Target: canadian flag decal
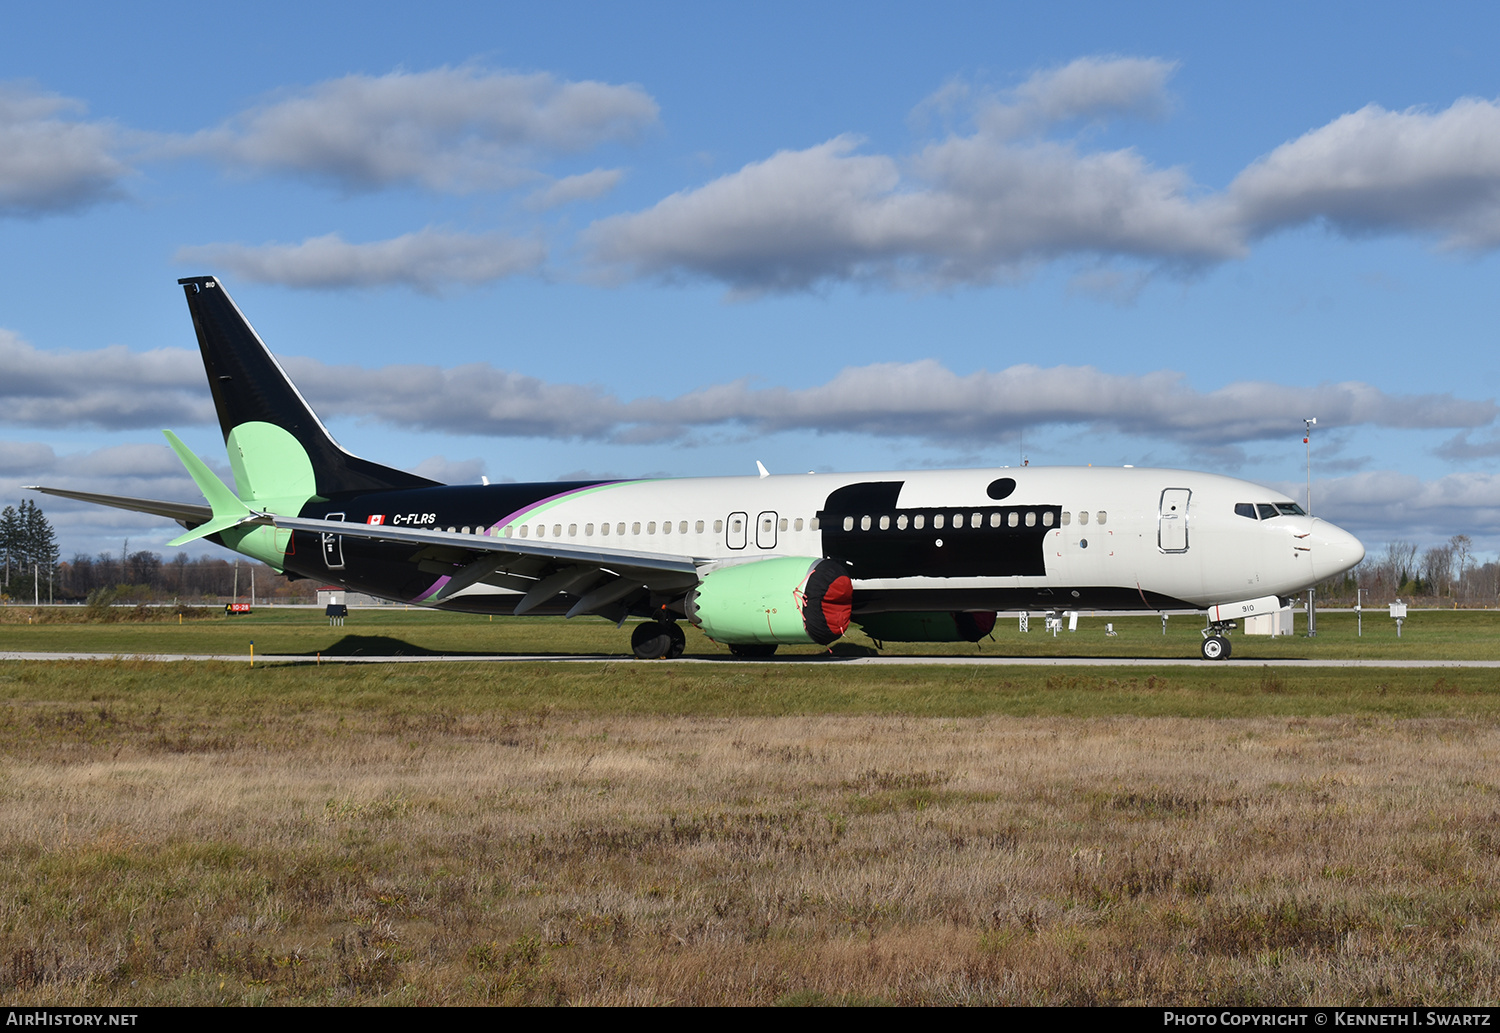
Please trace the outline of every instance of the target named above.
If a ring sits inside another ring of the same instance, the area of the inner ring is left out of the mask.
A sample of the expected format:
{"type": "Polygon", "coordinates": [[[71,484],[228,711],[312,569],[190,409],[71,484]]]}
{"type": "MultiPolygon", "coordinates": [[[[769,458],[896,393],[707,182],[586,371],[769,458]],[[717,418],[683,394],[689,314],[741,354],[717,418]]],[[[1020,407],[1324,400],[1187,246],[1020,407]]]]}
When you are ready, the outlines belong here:
{"type": "Polygon", "coordinates": [[[367,520],[368,525],[381,525],[385,523],[385,515],[370,515],[367,520]]]}

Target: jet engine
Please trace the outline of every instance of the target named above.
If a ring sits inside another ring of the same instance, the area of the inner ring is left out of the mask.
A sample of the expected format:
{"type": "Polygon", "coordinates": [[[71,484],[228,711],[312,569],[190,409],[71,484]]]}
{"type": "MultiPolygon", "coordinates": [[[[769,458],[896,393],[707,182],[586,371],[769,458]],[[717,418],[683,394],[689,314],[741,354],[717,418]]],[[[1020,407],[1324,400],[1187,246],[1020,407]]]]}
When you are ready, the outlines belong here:
{"type": "Polygon", "coordinates": [[[866,635],[877,642],[976,642],[992,632],[996,622],[996,614],[991,611],[924,612],[879,613],[860,616],[858,623],[866,635]]]}
{"type": "Polygon", "coordinates": [[[688,619],[714,641],[726,644],[829,644],[843,635],[849,626],[852,610],[853,587],[843,565],[833,560],[808,557],[778,557],[720,568],[705,575],[696,589],[688,594],[685,608],[688,619]]]}

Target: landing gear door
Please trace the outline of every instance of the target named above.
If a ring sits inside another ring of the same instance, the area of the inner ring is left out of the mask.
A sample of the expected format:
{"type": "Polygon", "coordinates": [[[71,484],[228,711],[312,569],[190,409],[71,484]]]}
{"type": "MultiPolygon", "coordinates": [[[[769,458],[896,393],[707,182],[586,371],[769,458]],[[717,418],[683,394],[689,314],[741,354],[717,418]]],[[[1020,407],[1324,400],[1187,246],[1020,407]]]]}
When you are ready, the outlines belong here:
{"type": "Polygon", "coordinates": [[[747,544],[748,528],[748,515],[744,512],[736,512],[729,514],[726,525],[726,544],[728,548],[737,550],[745,548],[747,544]]]}
{"type": "Polygon", "coordinates": [[[1189,548],[1188,527],[1188,509],[1191,491],[1184,488],[1168,488],[1162,492],[1159,511],[1159,549],[1165,553],[1185,553],[1189,548]]]}
{"type": "MultiPolygon", "coordinates": [[[[341,570],[345,567],[342,551],[342,535],[327,533],[323,533],[321,537],[323,555],[326,567],[331,570],[341,570]]],[[[345,513],[327,513],[323,519],[331,521],[344,521],[345,513]]]]}

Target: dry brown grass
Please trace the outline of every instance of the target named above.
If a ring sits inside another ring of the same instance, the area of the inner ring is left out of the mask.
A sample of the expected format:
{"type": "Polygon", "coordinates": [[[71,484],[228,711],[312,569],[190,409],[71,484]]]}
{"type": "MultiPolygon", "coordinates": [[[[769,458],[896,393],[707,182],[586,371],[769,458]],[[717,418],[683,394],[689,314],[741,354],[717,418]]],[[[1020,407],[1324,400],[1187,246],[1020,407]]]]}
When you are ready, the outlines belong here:
{"type": "Polygon", "coordinates": [[[1500,997],[1500,808],[1495,763],[1500,736],[1490,720],[1088,718],[646,717],[309,711],[171,721],[97,708],[12,704],[5,709],[6,755],[0,778],[0,992],[8,1002],[114,1004],[329,1002],[654,1004],[853,1003],[1492,1003],[1500,997]]]}

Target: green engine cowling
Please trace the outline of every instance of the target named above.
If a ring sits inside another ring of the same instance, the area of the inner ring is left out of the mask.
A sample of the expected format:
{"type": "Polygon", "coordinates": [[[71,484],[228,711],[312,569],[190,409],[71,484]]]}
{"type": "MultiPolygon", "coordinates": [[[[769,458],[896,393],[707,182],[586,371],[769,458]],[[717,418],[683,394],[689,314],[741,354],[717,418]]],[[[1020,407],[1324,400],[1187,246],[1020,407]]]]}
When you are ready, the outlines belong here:
{"type": "Polygon", "coordinates": [[[711,639],[722,644],[830,644],[846,632],[852,615],[852,584],[842,564],[832,560],[809,557],[779,557],[725,567],[709,572],[687,597],[686,616],[711,639]]]}

